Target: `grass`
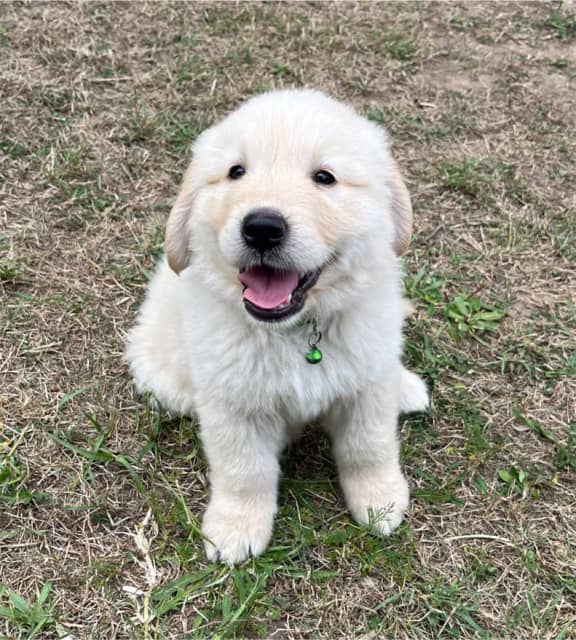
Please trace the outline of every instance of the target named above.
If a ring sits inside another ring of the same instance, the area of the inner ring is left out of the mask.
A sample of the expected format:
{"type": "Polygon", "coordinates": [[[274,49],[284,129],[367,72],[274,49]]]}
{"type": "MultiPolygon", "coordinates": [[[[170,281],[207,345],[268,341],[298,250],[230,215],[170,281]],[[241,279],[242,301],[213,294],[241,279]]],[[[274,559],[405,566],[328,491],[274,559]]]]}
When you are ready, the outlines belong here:
{"type": "Polygon", "coordinates": [[[392,32],[387,34],[384,39],[384,46],[386,50],[393,59],[403,61],[409,60],[414,57],[418,50],[417,44],[413,41],[397,33],[392,32]]]}
{"type": "Polygon", "coordinates": [[[565,4],[332,4],[190,3],[99,4],[76,11],[66,5],[5,4],[0,19],[2,122],[0,140],[0,353],[0,638],[377,638],[571,638],[576,616],[574,570],[576,460],[574,310],[573,135],[573,13],[565,4]],[[406,361],[426,378],[434,397],[431,412],[402,418],[402,459],[414,496],[407,520],[390,539],[355,525],[346,512],[326,439],[313,428],[283,457],[279,507],[271,546],[263,556],[234,569],[205,563],[200,523],[207,496],[206,466],[194,421],[165,415],[152,398],[137,398],[120,356],[123,340],[162,247],[163,227],[194,140],[208,124],[257,91],[302,84],[320,87],[347,101],[390,131],[394,154],[407,177],[415,209],[414,239],[405,260],[405,290],[417,310],[406,326],[406,361]]]}
{"type": "Polygon", "coordinates": [[[46,582],[41,591],[37,596],[36,602],[32,605],[18,593],[11,591],[5,587],[0,587],[0,619],[4,618],[11,623],[13,627],[19,630],[19,635],[23,632],[27,639],[39,637],[42,632],[47,632],[55,621],[52,615],[53,606],[47,602],[51,589],[51,582],[46,582]]]}
{"type": "Polygon", "coordinates": [[[564,42],[569,42],[576,39],[576,14],[572,13],[567,13],[562,10],[562,3],[560,3],[559,9],[552,11],[549,15],[543,22],[543,26],[551,30],[560,41],[564,42]]]}

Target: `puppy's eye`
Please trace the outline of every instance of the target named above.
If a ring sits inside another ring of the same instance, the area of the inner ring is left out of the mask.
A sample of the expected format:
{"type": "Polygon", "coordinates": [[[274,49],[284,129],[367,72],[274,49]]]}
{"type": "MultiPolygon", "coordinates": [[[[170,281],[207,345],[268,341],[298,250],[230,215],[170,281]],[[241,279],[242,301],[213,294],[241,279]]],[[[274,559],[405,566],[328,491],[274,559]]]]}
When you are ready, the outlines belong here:
{"type": "Polygon", "coordinates": [[[335,183],[336,179],[333,174],[325,170],[321,170],[314,173],[312,177],[313,181],[318,184],[325,185],[330,185],[335,183]]]}
{"type": "Polygon", "coordinates": [[[229,178],[233,180],[237,180],[244,176],[246,172],[245,168],[241,165],[234,165],[229,169],[228,176],[229,178]]]}

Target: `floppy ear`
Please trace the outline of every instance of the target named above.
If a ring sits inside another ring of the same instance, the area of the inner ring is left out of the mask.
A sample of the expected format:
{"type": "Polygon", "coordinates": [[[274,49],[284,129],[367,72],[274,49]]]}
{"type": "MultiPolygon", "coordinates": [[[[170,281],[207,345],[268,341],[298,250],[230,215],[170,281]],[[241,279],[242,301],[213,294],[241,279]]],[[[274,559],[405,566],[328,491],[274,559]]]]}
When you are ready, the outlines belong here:
{"type": "Polygon", "coordinates": [[[412,226],[412,207],[409,193],[399,169],[395,161],[391,158],[388,184],[391,196],[392,212],[395,231],[394,248],[395,252],[399,256],[405,253],[409,245],[411,236],[412,226]]]}
{"type": "Polygon", "coordinates": [[[178,274],[189,265],[190,257],[188,221],[190,215],[195,194],[192,187],[191,174],[191,166],[189,166],[184,176],[177,199],[171,210],[166,227],[164,247],[168,263],[171,269],[178,274]]]}

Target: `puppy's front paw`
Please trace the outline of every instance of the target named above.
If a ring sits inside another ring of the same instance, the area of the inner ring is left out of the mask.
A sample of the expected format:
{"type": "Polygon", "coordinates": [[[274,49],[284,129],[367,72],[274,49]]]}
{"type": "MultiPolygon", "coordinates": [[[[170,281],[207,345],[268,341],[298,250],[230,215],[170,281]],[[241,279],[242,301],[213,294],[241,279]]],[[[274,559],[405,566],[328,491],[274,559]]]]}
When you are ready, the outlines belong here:
{"type": "Polygon", "coordinates": [[[388,535],[401,524],[409,502],[409,488],[406,480],[400,472],[391,477],[386,474],[371,473],[347,472],[340,477],[347,504],[354,518],[358,523],[370,526],[383,535],[388,535]]]}
{"type": "Polygon", "coordinates": [[[213,499],[209,504],[204,516],[202,530],[205,537],[205,548],[207,556],[210,561],[221,561],[231,566],[242,562],[250,556],[259,556],[266,548],[271,538],[273,526],[273,521],[275,509],[254,505],[244,510],[238,508],[230,509],[230,506],[213,499]]]}

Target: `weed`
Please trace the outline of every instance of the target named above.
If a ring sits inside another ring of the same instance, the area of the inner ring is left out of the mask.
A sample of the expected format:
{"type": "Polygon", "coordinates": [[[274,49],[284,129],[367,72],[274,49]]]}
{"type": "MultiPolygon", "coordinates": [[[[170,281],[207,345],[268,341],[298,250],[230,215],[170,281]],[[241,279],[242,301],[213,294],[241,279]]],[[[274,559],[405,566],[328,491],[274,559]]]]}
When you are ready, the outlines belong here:
{"type": "Polygon", "coordinates": [[[275,61],[273,65],[271,70],[273,75],[278,78],[286,80],[291,80],[301,82],[300,76],[287,64],[280,61],[275,61]]]}
{"type": "Polygon", "coordinates": [[[466,445],[465,449],[469,464],[476,465],[484,464],[497,454],[501,447],[502,438],[490,432],[489,427],[487,427],[486,422],[475,408],[468,403],[460,403],[454,412],[458,415],[462,415],[463,429],[466,439],[466,445]]]}
{"type": "Polygon", "coordinates": [[[446,632],[447,637],[456,637],[460,625],[470,633],[486,637],[485,631],[476,620],[478,613],[478,607],[475,603],[475,598],[473,594],[463,601],[459,596],[459,592],[465,589],[466,585],[463,581],[454,581],[434,580],[426,589],[428,593],[427,606],[429,613],[427,624],[431,633],[440,636],[441,632],[446,632]]]}
{"type": "Polygon", "coordinates": [[[570,470],[576,472],[576,423],[571,423],[565,426],[566,432],[564,441],[544,427],[537,421],[527,418],[517,409],[513,412],[516,419],[529,429],[540,438],[545,441],[553,444],[555,450],[554,465],[557,470],[561,472],[570,470]]]}
{"type": "Polygon", "coordinates": [[[0,421],[0,502],[9,505],[22,505],[29,504],[34,496],[27,486],[28,473],[26,467],[17,459],[17,450],[25,435],[24,430],[15,440],[3,439],[5,435],[0,421]]]}
{"type": "Polygon", "coordinates": [[[17,141],[7,137],[0,139],[0,150],[5,153],[11,158],[15,160],[25,157],[27,155],[28,151],[27,147],[17,141]]]}
{"type": "Polygon", "coordinates": [[[49,631],[49,627],[53,627],[55,623],[53,615],[55,604],[47,602],[53,584],[49,580],[44,585],[37,597],[35,604],[31,605],[24,597],[4,586],[0,586],[0,617],[8,621],[16,629],[26,629],[26,640],[30,640],[44,632],[49,631]]]}
{"type": "Polygon", "coordinates": [[[203,70],[199,57],[194,53],[186,53],[184,57],[175,63],[172,71],[174,80],[177,85],[181,85],[187,83],[191,83],[198,79],[203,70]]]}
{"type": "Polygon", "coordinates": [[[229,569],[216,565],[211,565],[206,569],[188,573],[154,590],[152,596],[152,608],[155,616],[161,616],[173,610],[181,610],[187,603],[204,595],[217,596],[211,608],[200,612],[194,623],[195,634],[210,629],[210,637],[216,638],[233,637],[248,624],[251,611],[265,595],[264,589],[270,574],[266,572],[259,572],[254,575],[253,571],[240,568],[229,569]]]}
{"type": "Polygon", "coordinates": [[[200,571],[186,573],[153,591],[152,602],[156,615],[161,616],[172,610],[180,610],[183,605],[194,595],[200,595],[203,591],[207,592],[223,583],[227,579],[230,574],[230,570],[216,565],[211,565],[207,568],[200,571]]]}
{"type": "Polygon", "coordinates": [[[454,330],[456,335],[471,334],[493,331],[497,328],[506,313],[503,309],[499,309],[493,305],[481,301],[477,296],[469,294],[458,294],[446,305],[445,314],[447,319],[454,330]]]}
{"type": "Polygon", "coordinates": [[[416,42],[403,36],[398,33],[390,32],[384,38],[384,47],[391,57],[400,61],[406,61],[412,59],[418,51],[418,47],[416,42]]]}
{"type": "Polygon", "coordinates": [[[36,101],[44,108],[48,110],[53,116],[53,117],[61,122],[66,122],[67,118],[75,108],[75,96],[67,91],[63,91],[49,90],[37,88],[32,88],[32,98],[36,101]]]}
{"type": "Polygon", "coordinates": [[[456,31],[462,32],[466,32],[472,30],[478,26],[481,21],[477,18],[472,16],[468,16],[463,14],[456,13],[451,15],[449,19],[449,23],[450,27],[456,31]]]}
{"type": "Polygon", "coordinates": [[[7,282],[14,282],[20,279],[20,267],[17,261],[13,259],[9,258],[0,258],[0,281],[7,282]]]}
{"type": "Polygon", "coordinates": [[[158,131],[158,116],[149,106],[141,103],[137,103],[132,107],[132,111],[128,119],[129,123],[127,130],[118,136],[118,140],[127,145],[137,144],[147,142],[153,140],[158,131]]]}
{"type": "Polygon", "coordinates": [[[447,190],[473,198],[488,206],[495,207],[497,193],[505,195],[512,201],[522,205],[529,201],[531,197],[529,191],[519,178],[516,168],[513,164],[505,162],[484,161],[474,158],[466,158],[459,162],[451,162],[441,161],[438,165],[438,171],[442,187],[447,190]]]}
{"type": "Polygon", "coordinates": [[[515,493],[520,494],[523,498],[527,496],[529,492],[529,474],[526,472],[514,466],[512,466],[507,470],[502,469],[498,470],[498,475],[501,481],[507,486],[509,493],[515,493]]]}
{"type": "Polygon", "coordinates": [[[547,232],[551,237],[555,251],[560,256],[572,262],[576,260],[576,212],[568,210],[558,215],[554,216],[547,228],[547,232]]]}
{"type": "Polygon", "coordinates": [[[428,263],[424,263],[414,275],[407,275],[404,280],[407,297],[412,300],[418,299],[426,304],[428,312],[433,311],[445,301],[445,290],[447,283],[445,279],[438,275],[437,276],[430,274],[431,268],[428,263]]]}
{"type": "Polygon", "coordinates": [[[4,47],[8,47],[12,45],[11,39],[8,35],[11,29],[8,25],[0,23],[0,46],[4,47]]]}
{"type": "Polygon", "coordinates": [[[553,67],[559,69],[565,69],[569,67],[570,63],[568,59],[564,58],[557,58],[555,59],[550,61],[548,64],[553,67]]]}
{"type": "Polygon", "coordinates": [[[94,416],[89,416],[90,423],[95,427],[98,434],[91,444],[91,448],[84,448],[71,442],[69,438],[63,438],[50,431],[46,431],[47,437],[62,447],[84,458],[88,462],[84,474],[92,483],[96,482],[92,470],[92,465],[97,464],[101,464],[105,465],[111,463],[126,471],[140,493],[146,493],[145,486],[141,478],[135,459],[128,455],[114,451],[105,444],[108,437],[112,432],[113,426],[107,429],[103,428],[94,416]]]}
{"type": "MultiPolygon", "coordinates": [[[[96,559],[90,564],[91,571],[91,575],[95,588],[105,590],[110,594],[117,584],[122,571],[123,565],[122,561],[115,558],[112,560],[102,560],[96,559]]],[[[90,521],[94,524],[98,524],[97,518],[92,517],[90,521]]],[[[102,520],[108,523],[108,517],[102,520]]]]}
{"type": "Polygon", "coordinates": [[[385,127],[397,129],[399,134],[413,133],[415,135],[423,129],[425,124],[419,113],[411,113],[396,107],[390,107],[378,108],[372,107],[365,111],[365,116],[370,120],[385,127]]]}
{"type": "Polygon", "coordinates": [[[205,116],[201,115],[192,117],[188,115],[183,116],[181,113],[169,111],[160,118],[159,126],[169,151],[178,156],[181,156],[189,152],[193,143],[200,133],[208,126],[209,122],[205,116]]]}
{"type": "Polygon", "coordinates": [[[572,473],[576,473],[576,422],[572,422],[566,426],[567,434],[566,442],[563,444],[557,444],[556,451],[554,462],[556,468],[560,471],[570,470],[572,473]]]}
{"type": "Polygon", "coordinates": [[[488,176],[484,174],[480,170],[480,162],[476,159],[468,158],[459,163],[452,163],[443,161],[439,163],[439,174],[443,187],[449,190],[477,198],[485,198],[492,190],[491,182],[488,176]]]}
{"type": "Polygon", "coordinates": [[[558,39],[564,42],[568,42],[574,40],[576,37],[576,14],[566,14],[559,11],[553,11],[546,19],[543,23],[543,25],[553,31],[558,39]]]}

